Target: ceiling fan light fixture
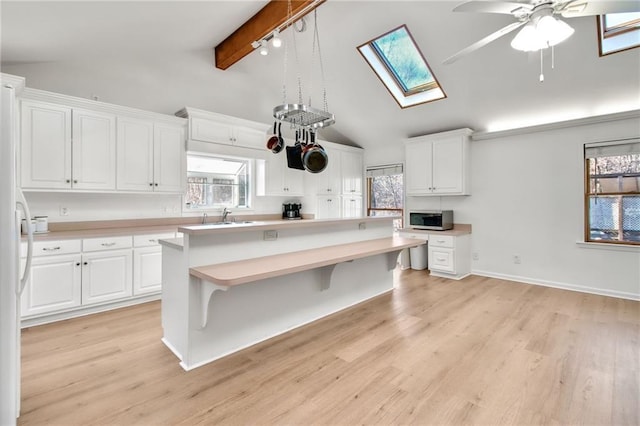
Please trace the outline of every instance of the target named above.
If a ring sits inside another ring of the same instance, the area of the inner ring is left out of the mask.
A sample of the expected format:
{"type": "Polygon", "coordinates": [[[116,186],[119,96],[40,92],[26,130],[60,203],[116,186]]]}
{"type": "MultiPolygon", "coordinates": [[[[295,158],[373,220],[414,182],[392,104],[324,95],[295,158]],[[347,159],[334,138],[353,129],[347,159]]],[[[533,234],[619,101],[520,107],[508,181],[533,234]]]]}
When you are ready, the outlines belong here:
{"type": "Polygon", "coordinates": [[[548,46],[554,46],[567,39],[574,33],[574,29],[565,22],[550,16],[542,16],[536,24],[536,29],[542,38],[548,46]]]}
{"type": "Polygon", "coordinates": [[[534,24],[530,21],[522,28],[514,38],[511,43],[512,48],[522,51],[527,52],[537,51],[548,46],[546,44],[542,39],[534,24]]]}

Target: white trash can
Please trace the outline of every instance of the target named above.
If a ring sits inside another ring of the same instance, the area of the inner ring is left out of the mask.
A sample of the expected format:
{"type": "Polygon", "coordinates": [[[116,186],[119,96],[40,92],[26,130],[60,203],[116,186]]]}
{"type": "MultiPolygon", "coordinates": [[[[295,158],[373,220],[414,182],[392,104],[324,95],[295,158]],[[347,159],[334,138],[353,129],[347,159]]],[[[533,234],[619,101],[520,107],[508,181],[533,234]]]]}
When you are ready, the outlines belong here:
{"type": "Polygon", "coordinates": [[[423,244],[417,247],[410,248],[410,257],[411,269],[418,270],[423,270],[427,268],[427,257],[428,255],[427,244],[423,244]]]}

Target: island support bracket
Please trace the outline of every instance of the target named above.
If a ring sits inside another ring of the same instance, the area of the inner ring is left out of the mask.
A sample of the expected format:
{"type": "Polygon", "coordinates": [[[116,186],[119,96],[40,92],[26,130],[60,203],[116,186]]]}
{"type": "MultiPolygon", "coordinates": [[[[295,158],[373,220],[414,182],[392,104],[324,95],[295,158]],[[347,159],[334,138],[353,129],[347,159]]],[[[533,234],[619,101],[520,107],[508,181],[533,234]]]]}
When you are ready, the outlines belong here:
{"type": "Polygon", "coordinates": [[[209,306],[210,300],[212,296],[215,291],[225,291],[229,288],[225,286],[220,286],[205,280],[200,279],[200,295],[201,305],[200,309],[201,313],[201,322],[200,324],[201,328],[205,328],[207,324],[208,320],[209,306]]]}

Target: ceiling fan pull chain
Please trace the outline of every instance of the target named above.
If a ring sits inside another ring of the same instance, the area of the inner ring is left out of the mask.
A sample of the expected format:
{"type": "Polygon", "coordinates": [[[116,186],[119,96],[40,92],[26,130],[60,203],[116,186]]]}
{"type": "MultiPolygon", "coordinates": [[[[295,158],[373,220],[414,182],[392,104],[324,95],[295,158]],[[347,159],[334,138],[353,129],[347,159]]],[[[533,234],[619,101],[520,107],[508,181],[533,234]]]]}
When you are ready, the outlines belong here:
{"type": "Polygon", "coordinates": [[[540,73],[539,80],[540,82],[544,82],[543,67],[543,49],[540,49],[540,73]]]}

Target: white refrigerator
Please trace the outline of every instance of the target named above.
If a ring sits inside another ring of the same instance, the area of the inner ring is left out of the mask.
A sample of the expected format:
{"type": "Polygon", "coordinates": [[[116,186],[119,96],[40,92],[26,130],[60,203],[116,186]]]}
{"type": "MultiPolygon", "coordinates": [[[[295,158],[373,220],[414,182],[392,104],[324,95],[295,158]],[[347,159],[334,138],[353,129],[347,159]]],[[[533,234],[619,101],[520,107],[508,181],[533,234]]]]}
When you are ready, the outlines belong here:
{"type": "Polygon", "coordinates": [[[2,87],[0,147],[0,426],[15,425],[20,409],[20,296],[30,269],[31,250],[33,241],[31,231],[28,237],[28,258],[23,270],[20,266],[20,221],[22,217],[30,217],[27,205],[17,183],[16,84],[6,74],[2,74],[2,87]]]}

